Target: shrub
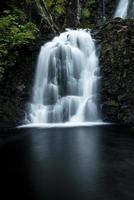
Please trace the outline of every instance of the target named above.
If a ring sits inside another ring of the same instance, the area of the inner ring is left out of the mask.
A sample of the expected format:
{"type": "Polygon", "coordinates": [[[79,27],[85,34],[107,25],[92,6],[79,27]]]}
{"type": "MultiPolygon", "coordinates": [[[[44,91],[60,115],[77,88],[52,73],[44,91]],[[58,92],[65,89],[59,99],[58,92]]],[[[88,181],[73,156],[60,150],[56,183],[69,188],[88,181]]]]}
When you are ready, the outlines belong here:
{"type": "Polygon", "coordinates": [[[14,65],[16,59],[19,54],[19,48],[20,48],[25,45],[25,46],[29,44],[34,43],[37,36],[38,30],[37,26],[31,22],[29,22],[24,12],[16,8],[12,11],[7,10],[3,12],[3,16],[0,19],[0,80],[2,79],[4,72],[7,66],[8,67],[14,65]]]}

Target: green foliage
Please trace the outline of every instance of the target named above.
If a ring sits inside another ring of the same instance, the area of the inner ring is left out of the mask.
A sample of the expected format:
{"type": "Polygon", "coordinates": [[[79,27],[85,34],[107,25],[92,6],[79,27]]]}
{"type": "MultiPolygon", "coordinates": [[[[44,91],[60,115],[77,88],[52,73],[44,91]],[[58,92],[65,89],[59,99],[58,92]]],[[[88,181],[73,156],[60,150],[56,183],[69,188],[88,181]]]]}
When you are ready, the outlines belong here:
{"type": "Polygon", "coordinates": [[[25,22],[25,16],[23,12],[22,12],[20,16],[18,16],[14,14],[9,14],[0,18],[0,44],[7,45],[10,47],[14,47],[16,45],[21,45],[29,43],[29,42],[34,40],[38,31],[36,25],[30,22],[25,22]]]}
{"type": "Polygon", "coordinates": [[[50,0],[52,1],[49,0],[45,0],[45,2],[47,6],[47,7],[51,14],[54,18],[59,17],[59,15],[63,14],[64,12],[64,5],[63,7],[64,3],[64,0],[50,0]]]}
{"type": "Polygon", "coordinates": [[[83,8],[82,11],[82,17],[85,18],[89,18],[90,17],[90,13],[89,9],[85,8],[83,8]]]}
{"type": "Polygon", "coordinates": [[[65,0],[50,0],[52,1],[48,0],[44,0],[49,11],[55,23],[56,24],[60,27],[62,24],[59,23],[59,18],[63,16],[63,14],[65,18],[65,8],[64,6],[65,0]]]}
{"type": "Polygon", "coordinates": [[[27,45],[33,43],[34,43],[35,40],[38,32],[38,27],[37,29],[36,25],[31,22],[28,22],[25,14],[23,11],[16,8],[12,11],[12,12],[8,10],[4,11],[3,15],[0,19],[0,80],[2,79],[4,71],[7,66],[11,66],[15,64],[15,61],[19,53],[18,49],[25,45],[27,45]]]}
{"type": "Polygon", "coordinates": [[[96,2],[96,0],[87,0],[83,7],[82,6],[81,15],[81,26],[84,28],[91,28],[91,24],[89,23],[90,21],[91,16],[92,18],[92,7],[96,2]]]}

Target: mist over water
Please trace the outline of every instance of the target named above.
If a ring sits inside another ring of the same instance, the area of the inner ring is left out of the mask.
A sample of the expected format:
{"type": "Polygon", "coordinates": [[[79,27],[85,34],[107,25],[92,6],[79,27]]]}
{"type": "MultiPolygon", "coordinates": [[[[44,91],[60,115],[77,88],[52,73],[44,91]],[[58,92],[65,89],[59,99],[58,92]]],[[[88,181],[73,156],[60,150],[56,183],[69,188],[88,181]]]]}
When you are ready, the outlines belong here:
{"type": "Polygon", "coordinates": [[[96,52],[95,42],[91,36],[90,32],[85,30],[67,30],[67,31],[54,38],[52,41],[47,43],[43,46],[41,48],[39,55],[36,74],[33,92],[33,100],[30,105],[30,109],[28,117],[28,123],[36,124],[57,123],[61,123],[66,122],[70,123],[93,122],[101,121],[98,107],[98,82],[100,77],[99,72],[98,58],[96,52]]]}

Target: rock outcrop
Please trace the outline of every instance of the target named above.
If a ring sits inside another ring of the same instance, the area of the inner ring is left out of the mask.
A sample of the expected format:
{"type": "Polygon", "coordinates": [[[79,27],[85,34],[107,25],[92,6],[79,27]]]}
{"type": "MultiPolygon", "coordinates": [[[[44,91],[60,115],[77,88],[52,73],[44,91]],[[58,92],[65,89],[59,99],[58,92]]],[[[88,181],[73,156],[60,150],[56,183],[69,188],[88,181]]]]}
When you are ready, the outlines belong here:
{"type": "Polygon", "coordinates": [[[100,41],[101,45],[100,52],[101,76],[101,91],[102,111],[104,120],[107,121],[117,122],[125,124],[134,124],[134,20],[130,19],[131,20],[123,20],[119,18],[116,18],[105,24],[99,31],[96,36],[100,41]]]}
{"type": "Polygon", "coordinates": [[[5,71],[3,79],[0,83],[0,126],[7,125],[5,126],[12,124],[10,125],[21,123],[25,116],[25,107],[26,103],[29,99],[32,91],[32,85],[34,77],[36,63],[39,50],[39,46],[34,46],[32,45],[28,47],[30,48],[21,48],[19,52],[19,55],[14,65],[9,68],[5,71]]]}

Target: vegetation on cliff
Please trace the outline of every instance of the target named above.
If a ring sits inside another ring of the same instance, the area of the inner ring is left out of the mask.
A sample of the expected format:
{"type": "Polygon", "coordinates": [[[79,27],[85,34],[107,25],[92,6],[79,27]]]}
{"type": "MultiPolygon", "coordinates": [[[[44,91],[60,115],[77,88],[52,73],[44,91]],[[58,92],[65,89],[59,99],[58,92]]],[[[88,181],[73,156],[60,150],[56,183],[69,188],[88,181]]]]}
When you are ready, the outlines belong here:
{"type": "MultiPolygon", "coordinates": [[[[79,20],[76,12],[74,16],[77,19],[68,21],[68,12],[72,18],[73,6],[78,7],[78,1],[74,2],[62,0],[51,1],[47,0],[46,1],[42,0],[34,0],[36,1],[26,0],[19,4],[16,0],[10,2],[8,6],[6,5],[4,10],[1,12],[0,23],[0,80],[1,82],[5,71],[16,63],[17,57],[19,57],[19,53],[20,49],[27,46],[28,49],[29,45],[35,44],[39,30],[39,28],[41,33],[47,32],[47,34],[56,33],[62,30],[66,27],[71,25],[72,21],[76,21],[75,22],[77,26],[79,20]],[[37,19],[34,19],[34,12],[36,12],[37,19]],[[70,11],[69,13],[69,9],[71,9],[70,11]],[[38,17],[37,12],[39,15],[38,17]]],[[[89,7],[94,4],[96,0],[91,0],[93,1],[88,1],[84,3],[81,12],[81,27],[89,27],[87,21],[91,14],[89,7]]],[[[72,25],[75,26],[75,24],[72,25]]]]}
{"type": "Polygon", "coordinates": [[[93,11],[96,7],[94,6],[98,4],[96,0],[85,1],[75,0],[76,1],[68,0],[70,1],[64,0],[55,0],[51,1],[47,0],[26,0],[19,2],[15,0],[9,1],[8,0],[4,1],[2,0],[0,14],[1,14],[0,21],[0,81],[2,81],[5,71],[10,67],[15,65],[17,59],[20,55],[19,54],[20,50],[25,46],[25,47],[29,48],[29,45],[35,44],[39,31],[41,36],[46,37],[51,34],[56,34],[62,31],[66,28],[73,27],[90,28],[94,26],[93,15],[93,11]]]}
{"type": "Polygon", "coordinates": [[[3,15],[0,19],[0,80],[1,82],[5,71],[9,69],[8,68],[13,66],[16,62],[18,56],[19,58],[19,54],[20,48],[21,48],[25,46],[32,45],[32,43],[35,43],[35,40],[37,36],[38,30],[37,26],[31,22],[29,22],[25,14],[22,10],[16,9],[15,9],[12,11],[8,10],[4,11],[3,15]]]}

